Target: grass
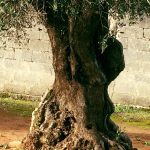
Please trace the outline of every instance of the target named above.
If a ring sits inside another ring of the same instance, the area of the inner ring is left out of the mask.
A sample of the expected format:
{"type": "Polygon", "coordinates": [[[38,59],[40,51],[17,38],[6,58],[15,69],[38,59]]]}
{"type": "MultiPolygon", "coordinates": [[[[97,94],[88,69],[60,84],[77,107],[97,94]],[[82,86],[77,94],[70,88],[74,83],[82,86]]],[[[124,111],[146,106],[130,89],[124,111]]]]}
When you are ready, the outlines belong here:
{"type": "Polygon", "coordinates": [[[38,104],[38,102],[36,101],[31,101],[19,100],[15,100],[11,98],[0,98],[0,109],[11,113],[12,114],[14,114],[20,116],[26,117],[30,117],[33,111],[38,104]]]}
{"type": "Polygon", "coordinates": [[[150,146],[150,142],[146,141],[145,142],[144,144],[148,146],[150,146]]]}
{"type": "Polygon", "coordinates": [[[113,120],[117,123],[126,123],[128,125],[136,126],[141,127],[146,129],[150,129],[150,109],[141,108],[137,108],[128,106],[123,106],[119,105],[121,106],[116,106],[115,108],[115,112],[112,116],[112,120],[113,120]]]}
{"type": "MultiPolygon", "coordinates": [[[[115,112],[112,116],[112,120],[113,120],[117,123],[124,123],[128,125],[141,127],[144,128],[150,129],[150,109],[134,108],[136,107],[124,106],[120,105],[115,107],[115,112]]],[[[38,102],[36,101],[31,101],[19,100],[15,100],[11,98],[0,98],[0,109],[4,110],[11,113],[19,116],[30,117],[33,111],[38,104],[38,102]]]]}

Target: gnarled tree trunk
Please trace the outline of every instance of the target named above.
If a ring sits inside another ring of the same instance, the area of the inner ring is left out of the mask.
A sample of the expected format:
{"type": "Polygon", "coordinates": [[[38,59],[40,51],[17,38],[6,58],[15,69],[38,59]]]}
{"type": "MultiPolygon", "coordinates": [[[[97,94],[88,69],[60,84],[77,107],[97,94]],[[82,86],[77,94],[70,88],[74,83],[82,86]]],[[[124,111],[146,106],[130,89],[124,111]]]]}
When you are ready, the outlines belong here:
{"type": "MultiPolygon", "coordinates": [[[[23,142],[24,149],[29,150],[93,150],[107,150],[111,149],[118,150],[124,149],[131,150],[132,146],[131,142],[126,135],[120,134],[119,140],[116,140],[117,132],[117,126],[109,119],[114,110],[114,106],[109,97],[107,90],[108,86],[124,68],[124,60],[122,50],[122,46],[120,42],[112,38],[107,39],[107,47],[103,53],[98,43],[101,42],[104,37],[108,32],[108,13],[102,11],[101,15],[97,14],[92,8],[87,5],[82,14],[76,17],[74,16],[67,16],[67,21],[57,17],[52,17],[52,13],[50,11],[51,16],[48,21],[48,32],[52,46],[53,54],[53,64],[55,72],[55,81],[52,90],[48,91],[33,114],[30,132],[23,142]],[[63,35],[60,31],[60,25],[66,28],[63,35]]],[[[104,4],[103,9],[107,9],[104,4]]]]}

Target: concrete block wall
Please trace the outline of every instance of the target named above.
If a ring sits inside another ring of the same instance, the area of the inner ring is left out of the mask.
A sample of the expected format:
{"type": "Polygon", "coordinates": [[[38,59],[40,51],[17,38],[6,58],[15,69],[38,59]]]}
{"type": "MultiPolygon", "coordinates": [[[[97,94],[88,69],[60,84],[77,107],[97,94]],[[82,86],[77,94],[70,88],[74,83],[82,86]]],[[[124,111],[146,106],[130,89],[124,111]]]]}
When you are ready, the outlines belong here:
{"type": "Polygon", "coordinates": [[[30,28],[25,29],[26,37],[27,38],[23,37],[20,42],[19,40],[14,37],[9,37],[13,35],[5,34],[0,37],[0,90],[1,94],[2,92],[18,94],[25,95],[40,96],[44,93],[47,88],[51,88],[52,84],[54,80],[54,73],[52,65],[52,54],[51,47],[48,35],[44,26],[40,25],[37,25],[36,27],[30,28]]]}
{"type": "MultiPolygon", "coordinates": [[[[4,92],[9,93],[33,96],[41,96],[45,92],[47,88],[51,88],[54,81],[54,73],[52,65],[52,55],[50,42],[45,27],[41,25],[38,25],[32,28],[26,29],[27,38],[22,38],[21,44],[17,43],[15,38],[10,38],[10,35],[0,37],[0,93],[4,92]]],[[[126,66],[125,70],[121,73],[117,79],[110,85],[109,92],[111,97],[114,103],[128,104],[146,106],[146,107],[150,106],[150,19],[147,18],[139,24],[132,26],[127,25],[119,29],[117,36],[118,39],[123,43],[126,66]]]]}
{"type": "Polygon", "coordinates": [[[112,99],[115,103],[119,103],[137,105],[148,107],[150,107],[150,18],[147,18],[138,24],[131,26],[127,25],[121,28],[119,28],[119,33],[118,31],[117,37],[122,43],[124,48],[124,52],[126,67],[125,69],[113,83],[111,84],[110,89],[110,94],[112,99]]]}

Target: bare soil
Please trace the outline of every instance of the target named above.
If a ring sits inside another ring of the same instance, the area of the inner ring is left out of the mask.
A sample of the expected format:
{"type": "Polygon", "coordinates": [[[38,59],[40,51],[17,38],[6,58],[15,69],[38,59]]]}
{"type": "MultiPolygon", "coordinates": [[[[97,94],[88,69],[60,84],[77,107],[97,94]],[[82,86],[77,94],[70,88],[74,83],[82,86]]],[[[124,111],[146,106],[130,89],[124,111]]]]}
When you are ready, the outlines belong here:
{"type": "Polygon", "coordinates": [[[138,149],[139,150],[150,150],[150,145],[145,144],[148,143],[150,144],[150,128],[148,129],[144,129],[139,127],[133,126],[130,125],[130,126],[123,123],[120,123],[119,125],[123,131],[127,133],[131,139],[133,144],[133,147],[138,149]]]}
{"type": "MultiPolygon", "coordinates": [[[[12,141],[21,141],[26,134],[28,133],[30,125],[31,118],[29,117],[22,117],[16,116],[4,111],[0,110],[0,145],[8,143],[12,141]]],[[[128,134],[132,140],[133,142],[133,146],[139,150],[150,150],[150,146],[149,146],[144,143],[149,142],[150,142],[150,129],[143,129],[138,127],[128,126],[124,124],[121,123],[120,125],[122,129],[124,129],[128,134]]],[[[0,149],[2,149],[1,147],[0,149]]]]}
{"type": "MultiPolygon", "coordinates": [[[[21,141],[23,138],[28,132],[30,126],[31,118],[29,117],[22,117],[16,116],[2,110],[0,110],[0,145],[6,144],[12,141],[21,141]]],[[[4,149],[2,148],[0,147],[0,149],[4,149]]]]}

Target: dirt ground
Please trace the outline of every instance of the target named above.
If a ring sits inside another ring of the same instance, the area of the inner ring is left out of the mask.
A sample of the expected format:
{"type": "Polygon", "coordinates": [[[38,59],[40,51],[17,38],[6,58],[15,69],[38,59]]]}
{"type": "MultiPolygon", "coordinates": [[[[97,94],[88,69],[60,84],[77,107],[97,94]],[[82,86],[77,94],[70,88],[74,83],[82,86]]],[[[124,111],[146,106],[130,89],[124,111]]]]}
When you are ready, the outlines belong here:
{"type": "Polygon", "coordinates": [[[139,150],[150,150],[150,145],[146,145],[146,142],[148,142],[149,144],[150,140],[150,129],[143,129],[139,127],[137,127],[126,125],[122,123],[118,125],[121,127],[122,131],[126,132],[128,134],[132,141],[133,145],[133,147],[138,149],[139,150]]]}
{"type": "MultiPolygon", "coordinates": [[[[25,135],[26,135],[28,131],[30,126],[31,118],[27,117],[29,118],[23,117],[19,117],[3,111],[1,109],[0,111],[0,145],[6,144],[12,141],[19,141],[17,140],[21,141],[25,135]]],[[[2,149],[1,147],[0,149],[2,149]]]]}
{"type": "MultiPolygon", "coordinates": [[[[0,145],[3,144],[13,141],[20,140],[26,135],[29,129],[31,118],[27,118],[15,116],[11,114],[5,112],[1,110],[0,111],[0,145]]],[[[127,132],[130,137],[131,138],[133,142],[133,146],[139,150],[150,150],[150,146],[148,146],[144,143],[146,142],[150,142],[150,130],[149,130],[128,126],[124,127],[126,126],[124,124],[120,124],[121,128],[126,130],[124,131],[127,132]]]]}

